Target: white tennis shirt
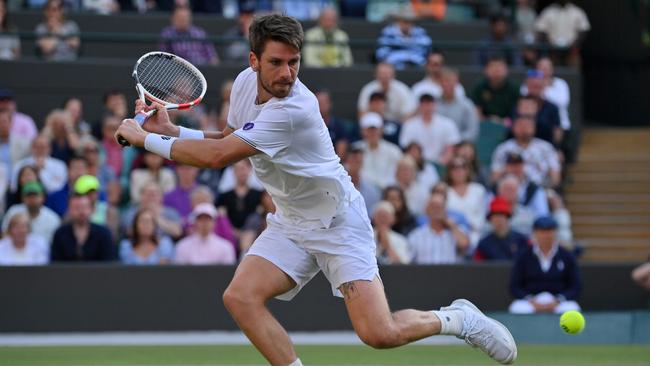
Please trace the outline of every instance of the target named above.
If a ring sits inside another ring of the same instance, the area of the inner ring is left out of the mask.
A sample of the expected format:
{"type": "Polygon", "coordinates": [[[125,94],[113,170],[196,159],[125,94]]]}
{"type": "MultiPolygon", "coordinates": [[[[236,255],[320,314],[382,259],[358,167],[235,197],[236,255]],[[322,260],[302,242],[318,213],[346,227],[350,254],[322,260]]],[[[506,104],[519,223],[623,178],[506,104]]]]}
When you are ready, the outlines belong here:
{"type": "Polygon", "coordinates": [[[228,126],[235,130],[234,134],[261,152],[250,159],[257,176],[271,196],[276,206],[276,216],[282,223],[297,229],[309,229],[329,227],[333,217],[359,195],[335,152],[326,126],[320,114],[318,103],[314,94],[297,79],[288,97],[282,98],[273,98],[263,104],[256,104],[257,88],[257,74],[249,67],[237,76],[232,88],[228,118],[228,126]]]}

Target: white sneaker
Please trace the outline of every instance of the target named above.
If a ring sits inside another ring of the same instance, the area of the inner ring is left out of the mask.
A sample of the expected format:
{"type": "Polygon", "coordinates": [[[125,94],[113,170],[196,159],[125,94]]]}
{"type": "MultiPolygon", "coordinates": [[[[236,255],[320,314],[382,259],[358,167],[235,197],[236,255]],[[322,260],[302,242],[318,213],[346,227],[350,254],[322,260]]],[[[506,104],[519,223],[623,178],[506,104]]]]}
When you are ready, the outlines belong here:
{"type": "Polygon", "coordinates": [[[452,302],[450,306],[441,308],[441,310],[458,310],[462,311],[464,315],[463,324],[463,329],[458,337],[464,340],[473,347],[478,347],[496,361],[502,364],[511,364],[517,359],[517,347],[514,339],[509,331],[504,325],[497,321],[484,315],[476,306],[466,299],[459,299],[452,302]]]}

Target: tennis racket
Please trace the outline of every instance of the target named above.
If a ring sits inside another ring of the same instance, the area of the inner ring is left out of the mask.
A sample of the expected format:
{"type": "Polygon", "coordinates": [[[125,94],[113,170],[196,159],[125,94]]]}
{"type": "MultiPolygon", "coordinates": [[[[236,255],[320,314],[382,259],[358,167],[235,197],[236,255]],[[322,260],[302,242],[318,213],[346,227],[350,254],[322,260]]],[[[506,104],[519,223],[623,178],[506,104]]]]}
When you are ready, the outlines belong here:
{"type": "MultiPolygon", "coordinates": [[[[160,103],[168,110],[180,109],[178,110],[188,109],[200,103],[207,89],[207,83],[202,73],[193,65],[179,56],[163,52],[151,52],[144,55],[136,62],[132,75],[136,83],[136,89],[140,99],[144,102],[148,101],[160,103]]],[[[132,118],[142,126],[148,118],[156,112],[156,109],[147,112],[141,111],[132,118]]],[[[118,136],[118,142],[123,146],[131,145],[122,136],[118,136]]]]}

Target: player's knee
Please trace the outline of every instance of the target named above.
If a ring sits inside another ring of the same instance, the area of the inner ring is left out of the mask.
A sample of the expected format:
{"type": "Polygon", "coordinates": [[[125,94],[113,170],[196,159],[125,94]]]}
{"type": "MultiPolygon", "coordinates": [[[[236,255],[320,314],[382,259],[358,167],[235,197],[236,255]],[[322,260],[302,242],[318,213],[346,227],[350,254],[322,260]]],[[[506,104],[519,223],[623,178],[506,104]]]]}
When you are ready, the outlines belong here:
{"type": "Polygon", "coordinates": [[[224,292],[222,297],[223,299],[224,305],[228,311],[232,314],[238,311],[244,310],[249,307],[254,303],[254,296],[248,296],[243,290],[235,288],[229,286],[224,292]]]}
{"type": "Polygon", "coordinates": [[[380,329],[376,330],[370,330],[362,331],[358,332],[360,339],[367,345],[373,348],[378,349],[383,349],[396,347],[401,344],[399,336],[397,333],[388,329],[380,329]]]}

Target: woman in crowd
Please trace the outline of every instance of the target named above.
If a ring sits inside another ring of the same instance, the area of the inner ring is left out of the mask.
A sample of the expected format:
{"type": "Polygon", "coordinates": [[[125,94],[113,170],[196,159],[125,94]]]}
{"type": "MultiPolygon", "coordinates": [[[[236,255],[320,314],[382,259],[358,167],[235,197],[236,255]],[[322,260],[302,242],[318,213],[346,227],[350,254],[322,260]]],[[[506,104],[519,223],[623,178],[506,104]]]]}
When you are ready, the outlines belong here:
{"type": "Polygon", "coordinates": [[[150,210],[144,209],[137,212],[132,223],[132,227],[129,231],[129,238],[121,241],[120,246],[120,259],[125,264],[145,265],[166,264],[171,262],[173,255],[173,241],[166,235],[157,236],[157,225],[155,216],[150,210]]]}
{"type": "Polygon", "coordinates": [[[173,170],[167,167],[163,166],[164,162],[164,158],[148,151],[144,151],[142,154],[141,167],[133,170],[131,173],[130,186],[130,196],[133,203],[139,202],[141,188],[148,183],[152,181],[158,183],[163,193],[166,193],[174,189],[176,185],[176,178],[173,170]]]}
{"type": "Polygon", "coordinates": [[[7,209],[15,204],[21,203],[21,191],[24,184],[28,182],[35,181],[39,181],[38,172],[37,168],[32,165],[24,165],[18,172],[17,179],[17,183],[15,187],[11,187],[7,194],[6,207],[7,209]]]}
{"type": "Polygon", "coordinates": [[[473,182],[469,162],[463,158],[459,156],[453,158],[447,166],[445,180],[449,187],[447,194],[447,208],[462,213],[469,222],[470,226],[470,244],[475,245],[480,238],[481,232],[485,223],[487,193],[484,187],[480,184],[473,182]]]}
{"type": "Polygon", "coordinates": [[[392,230],[405,236],[407,236],[417,225],[416,219],[410,211],[403,191],[397,186],[390,186],[385,188],[382,199],[391,203],[395,209],[395,221],[392,227],[392,230]]]}
{"type": "Polygon", "coordinates": [[[0,242],[0,265],[40,265],[49,263],[49,245],[43,238],[38,235],[29,233],[29,219],[26,213],[16,213],[10,219],[6,235],[0,242]]]}
{"type": "Polygon", "coordinates": [[[44,14],[44,21],[37,25],[35,32],[37,35],[37,45],[39,53],[45,60],[52,61],[68,61],[77,59],[78,53],[80,46],[79,29],[76,23],[65,19],[62,0],[49,0],[43,8],[44,14]]]}
{"type": "Polygon", "coordinates": [[[67,163],[71,156],[79,146],[80,142],[79,136],[74,128],[74,123],[72,117],[67,111],[60,109],[55,109],[48,114],[46,118],[45,127],[41,133],[49,139],[51,147],[51,157],[61,160],[67,163]]]}

